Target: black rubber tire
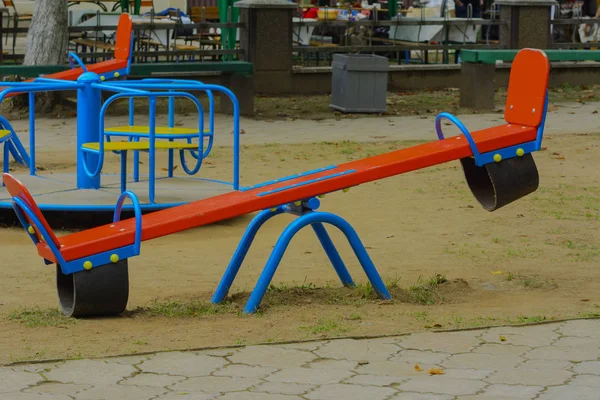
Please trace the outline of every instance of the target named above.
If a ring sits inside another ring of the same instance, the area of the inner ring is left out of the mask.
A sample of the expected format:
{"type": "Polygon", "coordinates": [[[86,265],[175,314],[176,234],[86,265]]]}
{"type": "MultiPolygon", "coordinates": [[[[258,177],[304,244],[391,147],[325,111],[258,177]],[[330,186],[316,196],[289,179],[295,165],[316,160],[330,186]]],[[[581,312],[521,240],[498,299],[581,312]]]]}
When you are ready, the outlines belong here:
{"type": "Polygon", "coordinates": [[[83,271],[65,276],[57,265],[57,290],[60,308],[64,315],[77,318],[99,316],[113,316],[122,313],[126,308],[129,293],[128,270],[128,260],[121,261],[96,267],[88,271],[83,271]]]}
{"type": "Polygon", "coordinates": [[[462,165],[467,182],[473,194],[485,210],[494,211],[523,197],[537,190],[539,183],[539,175],[532,155],[530,153],[523,156],[506,159],[499,162],[491,163],[481,167],[476,166],[473,158],[465,158],[460,160],[462,165]]]}

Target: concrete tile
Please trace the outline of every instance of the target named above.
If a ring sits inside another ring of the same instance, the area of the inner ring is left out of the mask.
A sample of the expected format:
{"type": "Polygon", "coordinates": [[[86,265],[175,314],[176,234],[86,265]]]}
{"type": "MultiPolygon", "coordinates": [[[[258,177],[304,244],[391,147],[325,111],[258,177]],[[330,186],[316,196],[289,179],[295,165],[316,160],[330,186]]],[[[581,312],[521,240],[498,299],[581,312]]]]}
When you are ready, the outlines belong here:
{"type": "Polygon", "coordinates": [[[259,382],[255,379],[251,378],[227,377],[207,376],[205,377],[194,377],[182,382],[170,386],[169,389],[176,391],[190,392],[219,393],[247,390],[259,382]]]}
{"type": "Polygon", "coordinates": [[[220,400],[297,400],[302,400],[302,398],[294,395],[274,394],[265,393],[243,392],[235,392],[226,394],[218,398],[220,400]]]}
{"type": "Polygon", "coordinates": [[[531,369],[535,369],[554,370],[556,369],[561,370],[568,370],[576,364],[567,361],[561,360],[527,360],[520,365],[520,367],[531,369]]]}
{"type": "Polygon", "coordinates": [[[457,379],[443,375],[431,376],[425,375],[427,376],[414,377],[400,384],[398,388],[402,391],[454,395],[454,396],[475,394],[485,387],[486,384],[478,380],[457,379]]]}
{"type": "Polygon", "coordinates": [[[94,386],[103,386],[114,385],[119,381],[137,372],[133,366],[114,363],[107,363],[102,360],[76,360],[69,361],[59,366],[44,374],[48,380],[65,383],[88,384],[94,386]]]}
{"type": "Polygon", "coordinates": [[[578,364],[574,364],[573,371],[578,374],[587,374],[600,375],[600,361],[586,361],[588,362],[583,362],[578,364]]]}
{"type": "Polygon", "coordinates": [[[314,354],[304,351],[292,349],[287,349],[275,346],[248,346],[240,350],[230,357],[231,362],[235,363],[251,365],[257,365],[265,367],[283,368],[288,367],[299,367],[317,358],[314,354]]]}
{"type": "Polygon", "coordinates": [[[14,392],[9,393],[5,393],[1,395],[2,400],[72,400],[72,398],[67,395],[56,395],[46,394],[30,393],[14,392]]]}
{"type": "MultiPolygon", "coordinates": [[[[389,361],[385,361],[381,362],[377,362],[361,365],[355,368],[355,372],[362,374],[397,377],[405,379],[410,377],[419,376],[427,372],[419,372],[414,370],[414,364],[393,362],[389,361]]],[[[433,365],[419,364],[420,367],[425,371],[433,365]]]]}
{"type": "Polygon", "coordinates": [[[252,388],[251,391],[256,392],[263,392],[275,394],[280,394],[299,395],[307,392],[315,388],[316,386],[308,384],[291,383],[271,382],[264,382],[252,388]]]}
{"type": "Polygon", "coordinates": [[[430,332],[416,334],[404,337],[400,340],[399,345],[405,349],[430,350],[438,352],[455,353],[467,352],[482,342],[476,336],[476,331],[468,331],[466,332],[434,333],[430,332]]]}
{"type": "Polygon", "coordinates": [[[194,392],[190,393],[190,392],[179,391],[177,392],[170,392],[166,394],[156,397],[156,399],[167,400],[212,400],[216,398],[221,395],[220,393],[210,394],[198,392],[194,392]]]}
{"type": "MultiPolygon", "coordinates": [[[[464,379],[479,380],[484,379],[494,373],[494,370],[476,369],[464,369],[451,368],[447,369],[444,369],[445,375],[443,376],[460,379],[464,379]]],[[[427,372],[427,370],[424,371],[427,372]]]]}
{"type": "Polygon", "coordinates": [[[314,384],[318,385],[323,384],[331,384],[338,383],[350,377],[355,373],[349,370],[333,369],[333,370],[309,368],[305,367],[296,367],[283,369],[269,376],[265,379],[270,382],[297,383],[314,384]]]}
{"type": "Polygon", "coordinates": [[[44,383],[30,388],[23,391],[23,392],[28,393],[46,394],[55,395],[75,395],[80,392],[92,388],[92,385],[80,384],[64,383],[48,382],[44,382],[44,383]]]}
{"type": "Polygon", "coordinates": [[[162,388],[169,386],[187,379],[186,377],[180,376],[175,376],[163,374],[146,373],[142,373],[129,378],[128,378],[118,383],[121,385],[127,385],[142,386],[162,388]]]}
{"type": "Polygon", "coordinates": [[[585,337],[600,338],[600,320],[577,320],[575,321],[568,321],[561,326],[558,330],[562,335],[569,336],[585,337]]]}
{"type": "Polygon", "coordinates": [[[558,360],[576,362],[597,360],[600,356],[600,348],[593,349],[587,348],[588,349],[580,348],[567,347],[545,346],[531,350],[523,356],[528,359],[549,360],[558,360]]]}
{"type": "Polygon", "coordinates": [[[398,392],[397,390],[387,387],[364,386],[347,384],[334,384],[332,385],[324,385],[309,393],[305,397],[312,400],[338,400],[342,399],[346,400],[356,399],[383,400],[398,392]]]}
{"type": "Polygon", "coordinates": [[[526,400],[532,399],[543,390],[543,387],[539,386],[511,385],[495,384],[487,387],[482,394],[483,395],[493,399],[503,399],[507,398],[511,399],[526,400]]]}
{"type": "Polygon", "coordinates": [[[138,366],[143,372],[174,375],[191,377],[200,376],[206,376],[229,363],[223,358],[191,353],[193,352],[170,352],[166,353],[160,353],[155,355],[149,360],[138,366]]]}
{"type": "MultiPolygon", "coordinates": [[[[578,375],[572,380],[567,384],[570,386],[584,386],[589,387],[600,388],[600,376],[592,375],[578,375]]],[[[600,394],[599,392],[599,396],[600,398],[600,394]]]]}
{"type": "Polygon", "coordinates": [[[394,400],[453,400],[454,396],[447,395],[431,394],[427,394],[411,392],[402,392],[391,398],[394,400]]]}
{"type": "Polygon", "coordinates": [[[492,383],[511,385],[523,385],[540,386],[544,387],[554,385],[558,385],[567,381],[574,375],[571,372],[562,370],[532,369],[520,367],[522,368],[508,369],[503,369],[491,375],[486,381],[492,383]]]}
{"type": "Polygon", "coordinates": [[[373,375],[361,374],[357,375],[345,380],[344,383],[368,386],[389,386],[395,383],[399,383],[401,380],[395,377],[389,376],[373,375]]]}
{"type": "Polygon", "coordinates": [[[277,346],[286,349],[291,349],[307,351],[314,351],[325,344],[329,342],[326,341],[321,341],[317,342],[308,342],[292,343],[284,344],[277,346]]]}
{"type": "Polygon", "coordinates": [[[548,388],[545,392],[541,393],[536,400],[598,400],[598,388],[581,386],[563,385],[565,386],[556,386],[548,388]]]}
{"type": "Polygon", "coordinates": [[[401,350],[397,345],[382,342],[375,340],[365,340],[344,339],[340,340],[334,340],[321,346],[319,349],[313,352],[322,358],[345,359],[355,361],[365,360],[368,361],[385,361],[401,350]]]}
{"type": "Polygon", "coordinates": [[[407,350],[402,350],[401,352],[389,359],[389,361],[394,362],[414,364],[418,363],[421,364],[439,364],[450,356],[448,353],[435,352],[431,351],[407,350]]]}
{"type": "Polygon", "coordinates": [[[566,336],[560,338],[556,341],[552,343],[552,346],[563,347],[591,348],[594,349],[600,348],[600,337],[596,338],[584,337],[566,336]]]}
{"type": "Polygon", "coordinates": [[[513,368],[525,360],[519,356],[511,355],[498,355],[486,354],[468,353],[466,354],[461,354],[453,355],[443,362],[442,365],[447,368],[466,368],[492,370],[498,370],[502,369],[513,368]]]}
{"type": "Polygon", "coordinates": [[[526,346],[521,346],[510,344],[504,344],[488,343],[480,346],[473,350],[474,353],[490,354],[497,355],[514,355],[518,356],[522,355],[533,348],[526,346]]]}
{"type": "Polygon", "coordinates": [[[27,372],[16,372],[8,367],[0,367],[0,393],[16,392],[43,381],[44,379],[38,374],[27,372]]]}
{"type": "Polygon", "coordinates": [[[238,364],[230,364],[219,370],[213,373],[213,376],[245,377],[248,378],[263,378],[278,370],[276,368],[268,367],[251,366],[238,364]]]}
{"type": "Polygon", "coordinates": [[[357,361],[340,360],[328,359],[317,359],[305,365],[307,367],[315,369],[336,370],[340,370],[349,371],[355,369],[359,365],[357,361]]]}
{"type": "Polygon", "coordinates": [[[114,357],[104,359],[102,360],[110,364],[111,363],[116,363],[126,365],[136,365],[141,363],[147,360],[153,356],[153,355],[136,355],[132,356],[114,357]]]}
{"type": "Polygon", "coordinates": [[[524,327],[503,327],[491,328],[486,331],[479,337],[487,343],[510,344],[520,346],[527,346],[532,347],[547,346],[559,338],[559,334],[552,330],[558,327],[553,324],[546,324],[548,325],[543,325],[524,327]],[[506,341],[501,341],[500,336],[506,337],[506,341]]]}
{"type": "Polygon", "coordinates": [[[156,388],[120,385],[108,385],[106,386],[97,386],[85,391],[78,393],[76,397],[79,400],[107,400],[116,399],[139,400],[147,400],[157,396],[169,392],[163,388],[156,388]]]}

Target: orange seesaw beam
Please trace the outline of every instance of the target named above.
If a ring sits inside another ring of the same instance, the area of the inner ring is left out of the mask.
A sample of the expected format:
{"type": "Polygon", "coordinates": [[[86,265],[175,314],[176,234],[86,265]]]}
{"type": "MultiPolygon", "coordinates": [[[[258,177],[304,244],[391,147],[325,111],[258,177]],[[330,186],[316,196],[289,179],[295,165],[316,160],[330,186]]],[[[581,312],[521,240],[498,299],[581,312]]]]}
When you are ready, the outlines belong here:
{"type": "MultiPolygon", "coordinates": [[[[142,221],[142,240],[148,240],[243,215],[369,182],[471,156],[472,152],[464,135],[449,138],[354,161],[317,173],[244,191],[238,191],[202,200],[145,215],[142,221]],[[322,180],[317,179],[332,176],[322,180]]],[[[92,249],[96,254],[133,244],[135,225],[134,218],[64,236],[59,239],[63,256],[67,261],[87,257],[92,249]]],[[[471,133],[481,154],[536,140],[537,128],[511,124],[499,126],[471,133]]],[[[56,261],[49,248],[43,241],[37,245],[40,256],[52,261],[56,261]]]]}

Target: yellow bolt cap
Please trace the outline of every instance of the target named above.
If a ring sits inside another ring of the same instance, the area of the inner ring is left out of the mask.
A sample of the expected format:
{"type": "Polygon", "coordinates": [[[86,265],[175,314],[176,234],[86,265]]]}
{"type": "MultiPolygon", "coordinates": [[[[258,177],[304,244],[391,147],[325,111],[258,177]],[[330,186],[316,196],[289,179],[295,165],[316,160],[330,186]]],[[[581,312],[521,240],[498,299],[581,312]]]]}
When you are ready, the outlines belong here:
{"type": "Polygon", "coordinates": [[[320,194],[322,195],[318,195],[318,198],[325,198],[326,195],[324,194],[320,194]]]}
{"type": "Polygon", "coordinates": [[[116,254],[112,254],[110,257],[110,261],[113,263],[117,263],[119,260],[119,256],[116,254]]]}
{"type": "Polygon", "coordinates": [[[350,190],[349,186],[348,188],[344,188],[343,191],[345,193],[346,193],[350,190]]]}
{"type": "Polygon", "coordinates": [[[92,262],[90,261],[85,261],[83,265],[84,269],[89,270],[93,267],[92,262]]]}
{"type": "Polygon", "coordinates": [[[294,205],[299,206],[302,204],[301,201],[298,201],[294,202],[294,205]]]}
{"type": "Polygon", "coordinates": [[[495,162],[500,162],[502,160],[502,156],[499,154],[495,154],[493,158],[495,162]]]}
{"type": "Polygon", "coordinates": [[[106,77],[105,76],[101,76],[100,79],[101,81],[105,81],[106,77]]]}
{"type": "Polygon", "coordinates": [[[27,230],[28,230],[28,231],[31,235],[35,234],[35,228],[34,230],[33,226],[29,226],[27,230]]]}
{"type": "Polygon", "coordinates": [[[518,148],[516,152],[517,156],[519,156],[519,157],[524,155],[524,150],[522,148],[518,148]]]}
{"type": "Polygon", "coordinates": [[[114,75],[115,77],[119,77],[120,76],[119,72],[115,72],[114,75]]]}
{"type": "Polygon", "coordinates": [[[276,208],[271,208],[270,211],[272,212],[274,212],[278,209],[276,208]]]}

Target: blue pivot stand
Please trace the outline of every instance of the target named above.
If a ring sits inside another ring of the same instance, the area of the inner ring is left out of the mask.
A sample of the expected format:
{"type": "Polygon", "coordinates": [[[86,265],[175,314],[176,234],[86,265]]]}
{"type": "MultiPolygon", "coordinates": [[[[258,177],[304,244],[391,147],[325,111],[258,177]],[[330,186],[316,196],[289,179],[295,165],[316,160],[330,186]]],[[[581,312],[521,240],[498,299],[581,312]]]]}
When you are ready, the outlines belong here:
{"type": "Polygon", "coordinates": [[[324,223],[335,226],[344,233],[371,283],[379,297],[383,299],[392,299],[366,250],[356,232],[349,223],[339,216],[326,212],[316,212],[320,204],[319,200],[311,197],[309,200],[281,206],[273,209],[260,212],[251,222],[245,232],[222,278],[212,299],[212,303],[219,303],[223,301],[227,294],[260,227],[271,218],[282,213],[296,214],[298,218],[288,225],[279,238],[243,311],[250,314],[256,312],[262,300],[286,250],[294,235],[306,226],[311,225],[341,281],[344,286],[355,286],[353,281],[346,267],[325,228],[324,223]]]}

